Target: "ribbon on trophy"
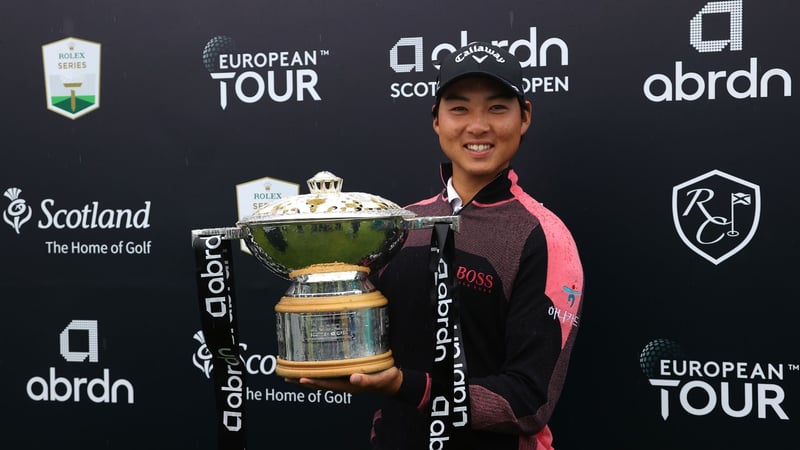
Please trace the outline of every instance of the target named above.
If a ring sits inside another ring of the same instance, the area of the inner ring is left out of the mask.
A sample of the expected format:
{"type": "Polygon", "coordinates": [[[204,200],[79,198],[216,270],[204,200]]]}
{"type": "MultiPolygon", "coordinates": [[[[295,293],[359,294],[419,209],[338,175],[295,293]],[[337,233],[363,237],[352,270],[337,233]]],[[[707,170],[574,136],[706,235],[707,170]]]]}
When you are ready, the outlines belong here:
{"type": "Polygon", "coordinates": [[[432,233],[431,244],[431,270],[433,274],[434,282],[431,295],[434,308],[434,358],[432,372],[429,433],[429,450],[443,450],[454,436],[457,429],[469,427],[469,390],[467,382],[467,367],[463,344],[460,322],[459,305],[455,296],[455,274],[453,264],[455,249],[453,232],[449,223],[436,222],[432,233]]]}
{"type": "Polygon", "coordinates": [[[202,329],[206,345],[212,356],[214,386],[217,412],[218,446],[219,450],[245,450],[245,371],[239,355],[239,344],[238,327],[235,314],[234,283],[232,265],[232,245],[230,240],[217,233],[205,233],[196,231],[191,234],[195,258],[199,305],[201,316],[202,329]]]}

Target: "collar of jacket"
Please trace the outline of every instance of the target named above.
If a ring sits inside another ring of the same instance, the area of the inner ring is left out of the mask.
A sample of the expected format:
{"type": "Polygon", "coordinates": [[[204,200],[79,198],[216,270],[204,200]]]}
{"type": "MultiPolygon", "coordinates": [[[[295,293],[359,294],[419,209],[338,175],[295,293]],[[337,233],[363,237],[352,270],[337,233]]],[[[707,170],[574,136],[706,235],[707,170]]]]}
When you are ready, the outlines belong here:
{"type": "MultiPolygon", "coordinates": [[[[511,190],[512,186],[512,182],[509,175],[515,171],[510,167],[500,172],[494,180],[482,188],[469,203],[474,201],[484,204],[490,204],[509,199],[513,197],[511,190]]],[[[447,180],[453,175],[452,162],[441,163],[440,170],[440,175],[443,186],[442,197],[447,201],[447,188],[446,190],[447,180]]],[[[468,203],[463,206],[468,206],[468,203]]]]}

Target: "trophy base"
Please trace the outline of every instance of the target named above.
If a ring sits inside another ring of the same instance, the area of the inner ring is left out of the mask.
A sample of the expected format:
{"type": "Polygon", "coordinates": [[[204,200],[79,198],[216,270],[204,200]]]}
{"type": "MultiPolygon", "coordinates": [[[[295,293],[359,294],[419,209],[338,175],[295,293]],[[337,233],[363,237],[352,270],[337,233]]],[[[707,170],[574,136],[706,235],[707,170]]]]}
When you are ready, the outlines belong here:
{"type": "Polygon", "coordinates": [[[278,357],[275,371],[277,375],[288,378],[328,378],[346,376],[355,373],[372,373],[387,369],[395,365],[391,350],[383,354],[366,357],[343,360],[313,361],[289,361],[278,357]]]}
{"type": "Polygon", "coordinates": [[[315,378],[325,378],[345,376],[354,373],[372,373],[392,367],[394,363],[388,343],[388,301],[367,279],[368,268],[338,263],[311,266],[307,270],[291,272],[293,283],[275,307],[278,350],[277,357],[276,374],[290,378],[306,377],[315,378]]]}

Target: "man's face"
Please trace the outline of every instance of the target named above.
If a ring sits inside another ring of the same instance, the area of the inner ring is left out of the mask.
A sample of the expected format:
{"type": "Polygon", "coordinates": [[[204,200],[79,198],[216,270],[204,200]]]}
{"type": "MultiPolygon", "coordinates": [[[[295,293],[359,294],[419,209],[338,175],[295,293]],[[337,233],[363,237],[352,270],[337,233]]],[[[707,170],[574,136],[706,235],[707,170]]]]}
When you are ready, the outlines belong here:
{"type": "Polygon", "coordinates": [[[530,124],[530,107],[521,115],[519,100],[508,94],[508,90],[495,80],[479,76],[470,76],[455,82],[446,88],[442,95],[437,116],[433,120],[433,127],[438,135],[442,150],[453,163],[454,182],[486,184],[496,177],[498,173],[507,167],[519,146],[521,137],[527,130],[530,124]]]}

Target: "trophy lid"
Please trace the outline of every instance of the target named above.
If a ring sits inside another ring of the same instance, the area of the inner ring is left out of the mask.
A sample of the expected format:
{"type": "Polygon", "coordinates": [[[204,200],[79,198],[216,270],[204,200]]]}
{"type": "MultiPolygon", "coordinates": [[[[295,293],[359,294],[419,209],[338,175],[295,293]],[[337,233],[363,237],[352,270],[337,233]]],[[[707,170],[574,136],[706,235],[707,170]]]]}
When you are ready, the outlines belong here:
{"type": "Polygon", "coordinates": [[[379,196],[360,192],[341,192],[343,179],[327,171],[321,171],[307,181],[310,193],[291,197],[267,203],[259,208],[251,215],[240,220],[237,224],[244,225],[252,225],[268,223],[299,222],[309,222],[373,218],[414,218],[416,214],[401,207],[395,203],[379,196]]]}

